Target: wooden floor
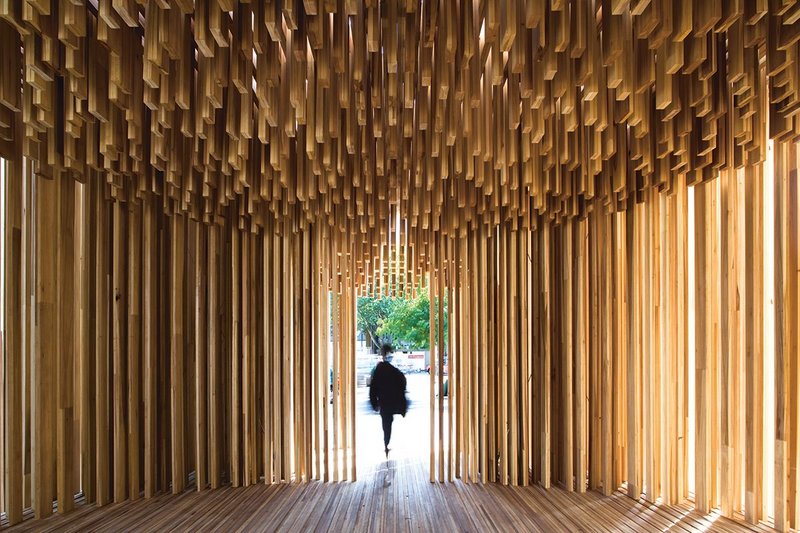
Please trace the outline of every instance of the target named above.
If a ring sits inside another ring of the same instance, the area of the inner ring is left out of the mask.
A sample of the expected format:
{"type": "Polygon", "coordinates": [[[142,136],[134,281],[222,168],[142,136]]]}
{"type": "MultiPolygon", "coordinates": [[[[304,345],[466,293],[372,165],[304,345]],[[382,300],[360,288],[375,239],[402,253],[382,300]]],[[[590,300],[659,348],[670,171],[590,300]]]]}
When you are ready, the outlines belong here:
{"type": "Polygon", "coordinates": [[[514,488],[497,485],[431,484],[421,463],[391,463],[363,476],[357,483],[251,486],[247,488],[227,488],[199,493],[189,492],[176,496],[166,494],[147,501],[130,502],[98,508],[83,506],[67,516],[54,516],[43,521],[28,520],[7,531],[112,531],[116,533],[124,531],[330,531],[337,532],[364,531],[599,531],[768,531],[766,526],[753,527],[715,515],[704,516],[685,508],[656,506],[632,500],[619,492],[608,498],[592,491],[581,495],[557,489],[544,490],[538,487],[514,488]]]}

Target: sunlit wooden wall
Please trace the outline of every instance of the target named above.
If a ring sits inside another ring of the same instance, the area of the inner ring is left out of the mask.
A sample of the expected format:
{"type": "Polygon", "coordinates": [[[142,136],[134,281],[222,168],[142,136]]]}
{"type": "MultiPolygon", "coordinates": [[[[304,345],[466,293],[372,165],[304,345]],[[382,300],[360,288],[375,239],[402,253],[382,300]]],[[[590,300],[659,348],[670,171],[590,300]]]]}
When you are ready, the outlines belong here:
{"type": "Polygon", "coordinates": [[[697,508],[774,521],[781,530],[798,523],[798,336],[797,149],[800,100],[800,5],[792,0],[377,1],[323,0],[252,2],[241,0],[0,0],[0,156],[6,161],[3,208],[2,510],[16,523],[29,505],[38,516],[71,509],[76,491],[101,504],[182,488],[310,479],[355,478],[354,332],[356,293],[413,296],[421,285],[447,306],[431,307],[431,480],[462,479],[612,491],[625,482],[630,495],[675,502],[693,496],[697,508]],[[446,355],[453,394],[437,399],[446,355]]]}
{"type": "MultiPolygon", "coordinates": [[[[624,211],[610,212],[600,203],[593,203],[585,215],[552,221],[542,217],[504,223],[490,232],[481,226],[447,238],[433,276],[445,278],[452,314],[448,374],[454,397],[439,397],[435,407],[431,478],[522,485],[535,482],[547,487],[556,484],[575,491],[594,489],[610,494],[624,482],[631,497],[676,504],[690,497],[702,512],[719,507],[724,514],[796,527],[798,499],[798,364],[800,249],[798,178],[800,152],[796,143],[775,143],[774,174],[765,175],[765,165],[723,172],[714,180],[688,188],[680,183],[670,194],[648,189],[637,204],[632,197],[624,211]],[[764,209],[766,180],[771,182],[769,202],[775,209],[764,209]],[[765,255],[766,239],[773,239],[774,255],[765,255]],[[765,316],[768,305],[775,308],[768,321],[765,316]]],[[[432,339],[436,339],[438,324],[432,321],[432,339]]]]}

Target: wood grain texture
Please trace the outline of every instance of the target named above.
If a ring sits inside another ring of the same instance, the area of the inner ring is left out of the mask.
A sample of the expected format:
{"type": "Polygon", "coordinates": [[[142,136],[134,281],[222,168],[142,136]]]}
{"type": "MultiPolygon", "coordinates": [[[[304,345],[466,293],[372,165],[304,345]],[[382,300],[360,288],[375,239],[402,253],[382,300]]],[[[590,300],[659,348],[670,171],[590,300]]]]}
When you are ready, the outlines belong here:
{"type": "Polygon", "coordinates": [[[580,494],[558,488],[546,489],[536,486],[515,488],[513,492],[497,484],[477,485],[460,481],[444,484],[428,484],[425,463],[392,462],[394,479],[390,489],[383,486],[385,471],[363,472],[359,482],[344,484],[327,484],[319,482],[297,485],[257,485],[244,488],[227,487],[215,491],[187,492],[179,496],[162,495],[146,501],[132,502],[98,509],[81,504],[74,513],[38,522],[25,522],[7,530],[12,532],[37,531],[80,531],[88,528],[151,531],[180,528],[204,531],[216,529],[288,531],[330,528],[352,531],[387,530],[517,530],[534,531],[573,530],[623,530],[632,532],[671,529],[690,532],[709,531],[770,531],[766,526],[748,526],[714,514],[705,516],[686,505],[670,507],[628,498],[619,491],[606,498],[595,492],[580,494]],[[183,512],[188,509],[194,510],[190,516],[183,512]],[[478,509],[492,509],[490,514],[478,509]]]}
{"type": "MultiPolygon", "coordinates": [[[[409,297],[428,291],[431,348],[429,481],[499,483],[550,498],[538,507],[569,501],[556,487],[657,501],[694,507],[785,529],[800,527],[798,365],[798,141],[800,137],[800,9],[796,1],[710,1],[368,2],[100,1],[0,1],[0,156],[5,158],[2,410],[2,509],[13,523],[31,506],[39,518],[70,510],[78,492],[98,505],[196,488],[361,479],[356,469],[356,297],[409,297]],[[775,321],[766,299],[774,287],[775,321]]],[[[510,517],[501,526],[557,527],[510,517]]],[[[488,525],[479,518],[455,526],[488,525]]],[[[644,516],[629,528],[651,526],[644,516]]]]}
{"type": "Polygon", "coordinates": [[[37,190],[35,211],[36,253],[39,259],[36,263],[36,351],[31,360],[31,412],[33,416],[31,428],[32,477],[31,482],[32,506],[38,519],[52,515],[54,495],[54,475],[56,471],[56,457],[55,436],[52,430],[56,420],[56,396],[52,394],[57,376],[58,347],[57,330],[58,273],[57,250],[59,220],[58,198],[58,182],[37,176],[36,181],[37,190]]]}
{"type": "Polygon", "coordinates": [[[24,297],[22,280],[24,273],[23,267],[22,230],[24,200],[23,191],[23,181],[28,187],[30,176],[23,173],[22,160],[10,162],[1,162],[4,181],[6,203],[4,211],[4,243],[5,287],[3,336],[4,346],[4,366],[3,371],[4,391],[3,404],[4,408],[3,477],[4,491],[3,508],[10,524],[22,521],[23,501],[23,422],[24,418],[23,387],[23,332],[24,328],[23,303],[24,297]]]}

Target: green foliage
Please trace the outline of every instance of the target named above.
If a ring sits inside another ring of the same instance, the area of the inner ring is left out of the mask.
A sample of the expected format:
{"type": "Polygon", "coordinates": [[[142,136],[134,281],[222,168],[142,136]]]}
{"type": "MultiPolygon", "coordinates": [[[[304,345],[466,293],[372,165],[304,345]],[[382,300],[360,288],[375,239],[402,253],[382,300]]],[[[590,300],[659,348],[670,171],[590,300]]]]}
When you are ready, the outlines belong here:
{"type": "Polygon", "coordinates": [[[367,341],[371,346],[373,352],[379,352],[382,345],[386,343],[393,344],[393,337],[388,334],[384,335],[378,330],[381,326],[388,318],[396,307],[402,303],[402,300],[389,298],[379,298],[359,297],[357,304],[357,327],[364,335],[367,341]]]}
{"type": "MultiPolygon", "coordinates": [[[[388,315],[380,324],[377,332],[380,336],[393,339],[398,346],[413,350],[429,350],[430,332],[429,296],[427,290],[422,289],[414,300],[399,299],[388,315]]],[[[444,328],[445,340],[447,337],[447,302],[445,297],[444,306],[444,328]]]]}
{"type": "MultiPolygon", "coordinates": [[[[420,289],[414,299],[379,297],[359,297],[357,304],[357,329],[362,333],[373,352],[379,352],[382,345],[388,343],[397,349],[428,350],[430,345],[429,295],[427,289],[420,289]]],[[[444,302],[444,335],[447,340],[447,299],[445,295],[444,302]]]]}

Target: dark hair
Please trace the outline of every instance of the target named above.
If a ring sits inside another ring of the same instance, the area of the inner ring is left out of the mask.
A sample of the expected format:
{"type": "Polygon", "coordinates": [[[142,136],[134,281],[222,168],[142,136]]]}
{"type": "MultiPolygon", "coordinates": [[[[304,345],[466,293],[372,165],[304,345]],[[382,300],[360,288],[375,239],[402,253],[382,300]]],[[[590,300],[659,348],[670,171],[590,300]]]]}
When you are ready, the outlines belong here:
{"type": "Polygon", "coordinates": [[[381,346],[381,356],[385,356],[393,352],[394,350],[393,346],[388,343],[386,343],[381,346]]]}

